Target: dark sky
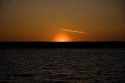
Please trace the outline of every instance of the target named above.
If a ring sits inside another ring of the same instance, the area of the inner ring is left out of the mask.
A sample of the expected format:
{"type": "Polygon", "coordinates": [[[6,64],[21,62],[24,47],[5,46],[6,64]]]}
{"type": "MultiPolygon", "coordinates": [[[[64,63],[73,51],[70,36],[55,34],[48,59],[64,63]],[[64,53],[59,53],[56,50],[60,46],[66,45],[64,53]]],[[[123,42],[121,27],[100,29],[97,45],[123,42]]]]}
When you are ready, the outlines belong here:
{"type": "Polygon", "coordinates": [[[55,37],[63,37],[58,34],[62,34],[68,37],[73,41],[125,41],[125,1],[123,0],[0,0],[0,41],[48,41],[52,42],[55,37]]]}

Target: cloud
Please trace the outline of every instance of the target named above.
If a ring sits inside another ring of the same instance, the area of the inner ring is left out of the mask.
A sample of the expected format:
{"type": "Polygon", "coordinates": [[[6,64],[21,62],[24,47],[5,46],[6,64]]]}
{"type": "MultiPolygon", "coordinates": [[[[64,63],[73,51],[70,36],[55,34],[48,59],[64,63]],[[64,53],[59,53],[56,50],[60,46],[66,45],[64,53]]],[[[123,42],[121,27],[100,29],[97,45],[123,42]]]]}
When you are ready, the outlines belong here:
{"type": "Polygon", "coordinates": [[[64,29],[59,29],[57,30],[62,30],[63,31],[75,33],[84,34],[89,34],[86,32],[78,31],[74,30],[64,29]]]}

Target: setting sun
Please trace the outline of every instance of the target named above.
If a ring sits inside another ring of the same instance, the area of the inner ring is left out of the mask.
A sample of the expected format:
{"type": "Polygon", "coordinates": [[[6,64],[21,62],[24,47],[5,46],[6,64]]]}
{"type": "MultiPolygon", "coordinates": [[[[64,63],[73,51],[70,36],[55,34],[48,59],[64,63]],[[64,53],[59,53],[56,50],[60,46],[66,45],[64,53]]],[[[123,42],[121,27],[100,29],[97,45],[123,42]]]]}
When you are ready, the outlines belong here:
{"type": "Polygon", "coordinates": [[[71,39],[68,35],[64,34],[60,34],[56,36],[53,40],[55,42],[70,42],[71,40],[71,39]]]}

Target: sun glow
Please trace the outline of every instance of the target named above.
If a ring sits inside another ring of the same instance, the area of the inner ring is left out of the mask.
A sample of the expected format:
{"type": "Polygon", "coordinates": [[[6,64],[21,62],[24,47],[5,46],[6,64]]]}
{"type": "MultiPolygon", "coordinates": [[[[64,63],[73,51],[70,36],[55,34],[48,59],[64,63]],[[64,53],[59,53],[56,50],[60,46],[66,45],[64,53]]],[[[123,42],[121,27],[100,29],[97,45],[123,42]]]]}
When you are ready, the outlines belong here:
{"type": "Polygon", "coordinates": [[[64,34],[60,34],[56,36],[53,40],[55,42],[71,42],[71,39],[68,35],[64,34]]]}

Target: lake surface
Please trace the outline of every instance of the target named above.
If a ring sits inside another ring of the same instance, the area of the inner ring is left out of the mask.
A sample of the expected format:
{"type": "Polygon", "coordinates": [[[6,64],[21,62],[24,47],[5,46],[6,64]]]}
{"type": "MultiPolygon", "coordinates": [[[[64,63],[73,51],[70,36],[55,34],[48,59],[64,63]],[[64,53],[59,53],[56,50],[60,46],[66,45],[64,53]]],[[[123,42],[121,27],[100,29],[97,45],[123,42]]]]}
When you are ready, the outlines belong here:
{"type": "Polygon", "coordinates": [[[92,48],[88,49],[80,48],[82,49],[73,48],[75,49],[70,48],[66,49],[58,48],[53,49],[33,48],[23,48],[21,49],[0,49],[0,83],[125,83],[125,49],[96,49],[92,48]]]}

